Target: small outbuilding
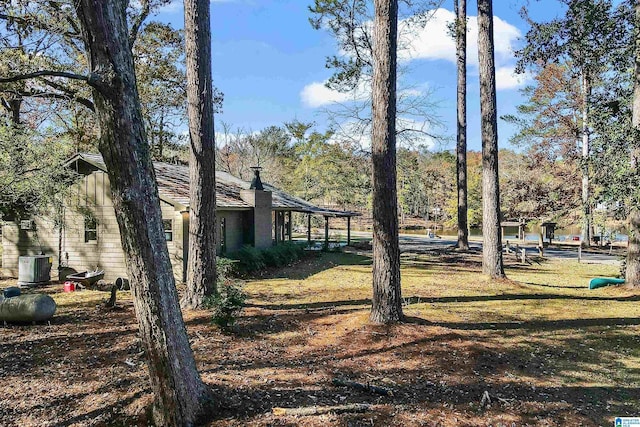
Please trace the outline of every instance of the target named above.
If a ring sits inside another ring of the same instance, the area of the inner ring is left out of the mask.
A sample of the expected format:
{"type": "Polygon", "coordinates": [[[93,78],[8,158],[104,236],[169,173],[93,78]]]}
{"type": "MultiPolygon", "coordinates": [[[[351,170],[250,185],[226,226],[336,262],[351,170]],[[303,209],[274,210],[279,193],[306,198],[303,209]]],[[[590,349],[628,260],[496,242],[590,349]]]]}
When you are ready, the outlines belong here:
{"type": "Polygon", "coordinates": [[[524,241],[525,237],[525,231],[526,223],[523,219],[516,221],[515,220],[509,221],[502,221],[501,226],[502,240],[505,240],[505,230],[507,227],[512,228],[518,228],[517,236],[517,240],[524,241]]]}
{"type": "MultiPolygon", "coordinates": [[[[15,218],[2,224],[2,265],[5,275],[18,276],[18,256],[44,254],[53,256],[53,265],[78,271],[100,269],[105,270],[105,279],[111,280],[127,274],[115,212],[111,198],[108,175],[102,157],[96,154],[80,153],[68,160],[65,165],[78,173],[80,178],[70,189],[61,209],[53,209],[35,218],[15,218]]],[[[310,219],[312,215],[324,216],[326,225],[325,242],[328,238],[328,217],[346,217],[348,221],[358,213],[322,208],[260,181],[258,168],[252,184],[224,172],[216,172],[217,231],[217,249],[220,254],[232,253],[247,245],[264,248],[292,238],[292,213],[296,212],[308,215],[307,239],[311,240],[310,219]]],[[[154,162],[154,166],[159,192],[165,235],[176,281],[186,281],[189,232],[189,166],[154,162]]]]}

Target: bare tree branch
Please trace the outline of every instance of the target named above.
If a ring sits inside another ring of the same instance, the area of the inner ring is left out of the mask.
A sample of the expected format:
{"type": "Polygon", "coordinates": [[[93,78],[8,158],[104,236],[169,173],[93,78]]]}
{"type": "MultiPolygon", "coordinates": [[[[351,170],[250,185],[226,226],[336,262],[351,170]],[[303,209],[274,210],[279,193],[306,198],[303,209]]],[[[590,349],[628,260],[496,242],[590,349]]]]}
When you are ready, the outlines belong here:
{"type": "Polygon", "coordinates": [[[58,71],[46,70],[43,70],[35,72],[15,75],[10,77],[0,78],[0,83],[8,83],[31,79],[37,77],[47,76],[56,77],[61,77],[89,82],[91,81],[90,76],[76,74],[74,73],[58,71]]]}
{"type": "Polygon", "coordinates": [[[78,91],[70,88],[60,83],[44,78],[43,79],[44,83],[49,86],[64,93],[68,99],[73,99],[86,107],[92,111],[95,111],[93,101],[84,97],[78,96],[78,91]]]}
{"type": "Polygon", "coordinates": [[[50,99],[73,100],[84,106],[93,112],[96,110],[92,101],[88,99],[76,96],[72,93],[57,93],[44,91],[32,90],[27,91],[7,91],[8,93],[12,93],[18,95],[22,97],[45,98],[50,99]]]}
{"type": "Polygon", "coordinates": [[[150,13],[151,7],[149,0],[143,0],[139,3],[141,4],[141,9],[140,13],[131,24],[131,27],[129,37],[129,44],[132,48],[134,44],[140,29],[143,23],[150,13]]]}

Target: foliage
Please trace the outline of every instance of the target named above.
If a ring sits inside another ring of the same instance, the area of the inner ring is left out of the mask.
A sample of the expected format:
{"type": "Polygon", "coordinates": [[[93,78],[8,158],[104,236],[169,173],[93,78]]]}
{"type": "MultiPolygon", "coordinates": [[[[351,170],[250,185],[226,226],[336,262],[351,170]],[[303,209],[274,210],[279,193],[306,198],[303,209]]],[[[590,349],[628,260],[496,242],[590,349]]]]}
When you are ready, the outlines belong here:
{"type": "Polygon", "coordinates": [[[522,71],[528,67],[537,67],[558,62],[573,65],[573,76],[586,75],[595,78],[607,67],[617,50],[624,44],[626,27],[625,21],[620,19],[625,18],[624,5],[614,9],[612,0],[561,0],[567,7],[564,17],[555,19],[545,23],[538,23],[531,20],[524,8],[522,15],[528,21],[531,27],[526,35],[526,45],[515,54],[519,58],[518,71],[522,71]]]}
{"type": "Polygon", "coordinates": [[[253,132],[243,129],[232,130],[230,125],[223,122],[221,136],[217,138],[216,165],[217,170],[224,171],[245,180],[251,180],[253,175],[251,167],[258,166],[262,168],[261,175],[263,181],[281,187],[286,180],[286,174],[282,167],[287,167],[291,154],[290,137],[286,130],[277,126],[270,126],[258,132],[253,132]]]}
{"type": "Polygon", "coordinates": [[[216,257],[216,268],[217,278],[219,282],[223,282],[232,278],[236,272],[236,261],[232,259],[223,257],[216,257]]]}
{"type": "Polygon", "coordinates": [[[553,220],[563,226],[574,225],[579,218],[579,212],[575,209],[579,206],[580,194],[577,163],[560,159],[538,158],[534,156],[520,155],[511,151],[501,150],[500,156],[501,202],[504,219],[518,220],[520,218],[553,220]]]}
{"type": "Polygon", "coordinates": [[[294,121],[285,125],[293,140],[291,164],[293,169],[286,184],[286,190],[307,200],[315,201],[322,205],[337,206],[344,209],[355,209],[366,206],[370,188],[370,178],[368,158],[354,145],[341,140],[335,140],[332,131],[321,133],[312,129],[313,124],[294,121]]]}
{"type": "MultiPolygon", "coordinates": [[[[149,22],[142,29],[133,50],[136,66],[136,75],[145,126],[155,160],[169,160],[177,158],[185,161],[184,136],[181,132],[181,128],[186,121],[186,84],[183,30],[177,30],[168,24],[157,22],[149,22]]],[[[223,94],[214,86],[213,95],[214,111],[222,112],[223,94]]]]}
{"type": "Polygon", "coordinates": [[[242,282],[232,279],[235,261],[227,258],[218,257],[216,260],[217,284],[217,293],[204,298],[204,307],[212,312],[212,322],[222,328],[226,328],[232,326],[245,303],[247,295],[243,290],[242,282]]]}
{"type": "MultiPolygon", "coordinates": [[[[314,4],[309,9],[311,16],[309,20],[313,28],[328,30],[333,34],[341,49],[341,56],[331,56],[326,59],[327,68],[334,69],[335,73],[330,78],[327,84],[329,88],[342,92],[348,92],[355,89],[363,80],[369,81],[372,74],[373,23],[373,11],[372,2],[367,0],[357,0],[350,2],[340,2],[333,0],[314,0],[314,4]]],[[[429,19],[432,11],[443,2],[435,0],[423,1],[405,0],[400,2],[400,18],[408,19],[407,23],[417,26],[423,26],[429,19]]],[[[402,46],[402,40],[398,43],[402,46]]]]}
{"type": "MultiPolygon", "coordinates": [[[[482,157],[480,152],[472,151],[467,151],[467,189],[468,195],[467,206],[468,224],[472,227],[476,227],[482,225],[482,190],[481,186],[482,174],[482,157]]],[[[444,204],[444,208],[446,212],[445,223],[448,226],[453,227],[457,226],[457,195],[454,188],[453,192],[447,194],[444,204]]],[[[453,171],[455,170],[455,163],[447,166],[447,168],[453,171]]],[[[500,186],[506,185],[507,181],[501,177],[500,186]]],[[[450,185],[455,187],[455,177],[452,176],[450,185]]],[[[502,197],[500,201],[504,204],[502,197]]]]}
{"type": "Polygon", "coordinates": [[[630,72],[633,68],[632,31],[633,14],[628,1],[615,6],[609,0],[562,0],[567,7],[565,16],[546,23],[537,23],[530,20],[531,28],[526,37],[527,44],[517,54],[519,71],[529,69],[536,72],[534,84],[524,89],[523,93],[529,100],[518,108],[518,115],[502,118],[518,126],[519,131],[512,139],[512,143],[527,150],[529,162],[520,174],[531,175],[533,169],[541,171],[542,179],[531,200],[538,204],[543,201],[547,208],[530,206],[531,210],[542,211],[552,217],[564,217],[564,221],[575,221],[577,216],[570,206],[579,204],[580,174],[591,181],[587,187],[590,194],[588,205],[605,202],[616,205],[636,189],[638,183],[628,172],[630,154],[630,102],[632,86],[630,72]],[[581,156],[579,138],[586,132],[589,142],[588,151],[581,156]],[[587,123],[583,123],[583,114],[588,115],[587,123]]]}
{"type": "Polygon", "coordinates": [[[304,245],[293,242],[281,242],[280,244],[263,250],[263,257],[267,266],[272,267],[281,267],[296,261],[304,256],[304,245]]]}
{"type": "Polygon", "coordinates": [[[265,268],[266,264],[261,250],[249,245],[245,245],[240,250],[235,253],[230,255],[231,258],[238,261],[238,267],[240,271],[247,273],[261,270],[265,268]]]}
{"type": "Polygon", "coordinates": [[[321,133],[313,129],[313,123],[304,123],[294,120],[281,127],[271,126],[257,132],[249,132],[239,129],[233,134],[229,125],[223,124],[223,136],[219,141],[216,156],[216,165],[218,169],[247,180],[251,180],[253,173],[249,167],[258,165],[262,167],[261,175],[263,182],[279,187],[289,193],[321,205],[337,206],[344,209],[355,209],[366,206],[370,189],[369,157],[354,145],[344,141],[335,139],[331,131],[321,133]]]}
{"type": "MultiPolygon", "coordinates": [[[[78,20],[74,12],[74,2],[67,0],[51,2],[34,2],[23,0],[0,3],[0,44],[3,54],[0,58],[0,76],[18,76],[36,72],[63,72],[77,76],[72,78],[49,75],[0,84],[0,110],[16,123],[39,124],[44,123],[61,138],[70,140],[76,151],[96,151],[98,134],[94,113],[95,108],[90,88],[81,78],[89,72],[78,20]]],[[[164,160],[178,158],[184,160],[184,142],[178,129],[184,122],[186,100],[185,85],[183,34],[168,24],[145,21],[160,7],[167,4],[170,0],[142,0],[128,3],[127,15],[130,32],[129,41],[133,51],[136,68],[136,77],[145,126],[155,159],[164,160]]],[[[214,105],[220,111],[223,94],[214,88],[214,105]]]]}
{"type": "Polygon", "coordinates": [[[243,247],[238,251],[230,256],[237,261],[239,270],[245,274],[255,272],[263,269],[266,267],[281,267],[292,263],[304,257],[304,243],[288,242],[282,242],[277,245],[261,250],[248,245],[243,247]]]}
{"type": "Polygon", "coordinates": [[[582,133],[580,113],[582,106],[579,80],[571,73],[570,67],[566,64],[552,63],[541,68],[534,78],[535,85],[530,85],[521,90],[522,95],[528,99],[525,103],[517,107],[517,115],[503,115],[502,119],[517,126],[518,131],[511,139],[512,144],[527,151],[533,160],[541,162],[562,159],[568,161],[577,162],[580,155],[577,140],[582,133]]]}
{"type": "MultiPolygon", "coordinates": [[[[32,2],[23,0],[0,3],[0,44],[3,54],[0,58],[0,69],[4,70],[0,75],[7,76],[44,70],[76,72],[86,65],[81,36],[70,1],[48,2],[32,2]]],[[[38,106],[38,99],[47,99],[62,104],[73,99],[93,109],[92,102],[88,99],[89,89],[81,90],[79,85],[73,83],[66,85],[52,77],[41,77],[34,81],[18,81],[0,85],[2,104],[7,110],[17,109],[14,113],[20,114],[21,105],[27,98],[31,98],[30,106],[38,106]],[[14,106],[8,105],[13,101],[17,101],[14,106]]]]}
{"type": "Polygon", "coordinates": [[[54,205],[61,201],[60,197],[65,194],[65,188],[73,181],[74,173],[62,165],[69,152],[68,147],[64,143],[54,139],[40,139],[36,133],[25,127],[16,127],[8,123],[0,123],[0,216],[28,215],[34,214],[47,205],[54,205]]]}
{"type": "Polygon", "coordinates": [[[243,291],[241,286],[236,283],[225,283],[218,286],[218,293],[204,298],[204,307],[212,312],[212,322],[222,328],[226,328],[233,325],[237,317],[245,303],[247,296],[243,291]]]}
{"type": "Polygon", "coordinates": [[[447,151],[433,152],[418,150],[410,150],[402,148],[398,150],[398,182],[399,206],[401,210],[401,215],[405,214],[422,217],[428,220],[445,221],[451,218],[445,208],[448,199],[453,196],[455,189],[455,159],[452,153],[447,151]]]}

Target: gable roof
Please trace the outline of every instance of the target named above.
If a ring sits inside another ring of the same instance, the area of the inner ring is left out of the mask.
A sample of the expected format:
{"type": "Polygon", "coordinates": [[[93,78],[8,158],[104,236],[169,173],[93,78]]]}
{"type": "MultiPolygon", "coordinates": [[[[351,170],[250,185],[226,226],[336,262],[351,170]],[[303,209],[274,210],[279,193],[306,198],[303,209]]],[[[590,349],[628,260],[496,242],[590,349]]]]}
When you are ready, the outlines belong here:
{"type": "MultiPolygon", "coordinates": [[[[153,162],[160,198],[173,205],[179,204],[185,207],[189,206],[189,166],[159,162],[153,162]]],[[[251,205],[243,201],[239,194],[241,190],[250,188],[250,182],[242,180],[226,172],[216,171],[216,201],[218,209],[225,210],[252,209],[251,205]]],[[[264,190],[272,192],[272,209],[276,210],[293,211],[333,217],[344,217],[360,215],[359,213],[321,208],[307,201],[287,193],[277,188],[265,183],[264,190]]],[[[106,166],[101,155],[88,153],[78,153],[66,162],[66,167],[79,161],[83,161],[96,168],[106,172],[106,166]]]]}

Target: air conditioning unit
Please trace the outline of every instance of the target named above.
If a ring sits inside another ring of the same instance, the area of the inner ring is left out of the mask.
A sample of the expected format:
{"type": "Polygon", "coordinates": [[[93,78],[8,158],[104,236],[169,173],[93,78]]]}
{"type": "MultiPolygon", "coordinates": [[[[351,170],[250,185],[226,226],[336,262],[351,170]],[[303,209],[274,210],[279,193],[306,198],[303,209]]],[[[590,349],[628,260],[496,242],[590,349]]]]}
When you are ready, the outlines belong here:
{"type": "Polygon", "coordinates": [[[18,285],[21,287],[27,287],[48,284],[50,283],[50,274],[52,262],[52,258],[44,255],[37,255],[35,256],[23,256],[19,257],[18,276],[18,285]]]}

